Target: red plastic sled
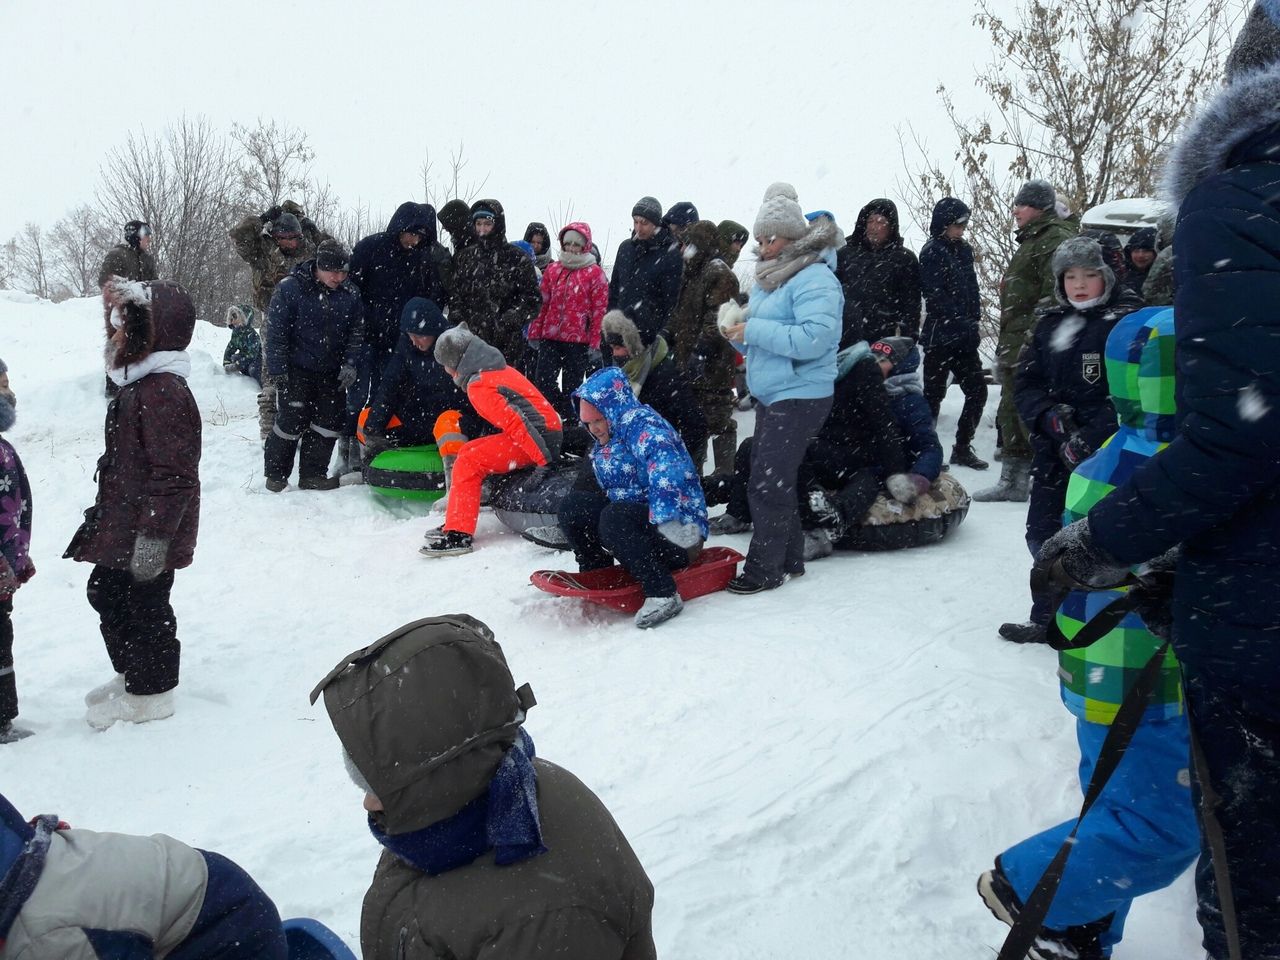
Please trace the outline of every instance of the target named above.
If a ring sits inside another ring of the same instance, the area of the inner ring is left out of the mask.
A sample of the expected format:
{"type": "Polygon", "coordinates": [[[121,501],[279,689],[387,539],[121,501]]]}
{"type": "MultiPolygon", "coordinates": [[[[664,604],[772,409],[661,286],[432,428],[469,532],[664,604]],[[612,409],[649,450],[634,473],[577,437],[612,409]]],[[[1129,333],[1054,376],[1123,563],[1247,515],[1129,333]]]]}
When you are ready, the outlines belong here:
{"type": "MultiPolygon", "coordinates": [[[[550,570],[535,571],[530,578],[531,583],[540,590],[554,595],[578,598],[627,613],[637,612],[645,601],[641,585],[619,565],[608,568],[578,573],[550,570]]],[[[728,547],[705,547],[697,560],[687,568],[672,573],[679,595],[686,600],[723,590],[736,574],[737,564],[744,559],[743,555],[728,547]]]]}

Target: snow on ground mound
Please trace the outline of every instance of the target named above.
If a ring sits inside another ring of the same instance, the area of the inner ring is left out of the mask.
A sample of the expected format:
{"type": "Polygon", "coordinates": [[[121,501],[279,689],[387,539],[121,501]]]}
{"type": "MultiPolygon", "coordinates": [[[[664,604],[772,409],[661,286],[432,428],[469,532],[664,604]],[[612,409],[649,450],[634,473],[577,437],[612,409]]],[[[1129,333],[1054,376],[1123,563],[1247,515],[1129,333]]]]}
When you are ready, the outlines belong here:
{"type": "MultiPolygon", "coordinates": [[[[340,658],[412,618],[469,611],[494,628],[518,682],[530,681],[540,702],[527,724],[542,756],[566,766],[601,795],[635,848],[656,886],[655,934],[663,958],[988,957],[1005,933],[974,894],[974,881],[1001,849],[1079,809],[1072,719],[1058,701],[1052,651],[1003,645],[993,631],[1000,620],[1025,616],[1027,564],[1020,504],[976,504],[953,540],[897,554],[839,556],[811,565],[805,578],[756,597],[717,595],[690,602],[677,620],[643,634],[624,617],[538,593],[528,583],[529,571],[567,561],[510,535],[486,512],[472,556],[427,561],[416,554],[428,521],[417,506],[381,501],[360,485],[325,493],[264,491],[254,384],[220,369],[228,331],[199,323],[193,345],[191,385],[204,415],[203,500],[196,562],[177,576],[173,595],[184,652],[174,718],[95,734],[83,721],[82,695],[111,675],[94,616],[83,595],[89,568],[60,558],[94,492],[93,467],[102,450],[102,311],[95,299],[51,304],[0,293],[0,352],[20,400],[13,440],[30,474],[35,502],[33,555],[39,574],[15,598],[16,659],[22,718],[38,735],[0,750],[0,789],[27,815],[54,811],[75,826],[142,833],[163,832],[231,856],[248,868],[288,915],[315,915],[357,945],[360,903],[378,855],[322,706],[308,706],[308,691],[340,658]]],[[[1198,940],[1189,875],[1173,889],[1138,903],[1117,958],[1191,955],[1198,940]]],[[[961,398],[953,390],[939,427],[949,442],[961,398]]],[[[971,490],[990,476],[959,470],[971,490]]],[[[745,551],[747,536],[720,539],[745,551]]]]}

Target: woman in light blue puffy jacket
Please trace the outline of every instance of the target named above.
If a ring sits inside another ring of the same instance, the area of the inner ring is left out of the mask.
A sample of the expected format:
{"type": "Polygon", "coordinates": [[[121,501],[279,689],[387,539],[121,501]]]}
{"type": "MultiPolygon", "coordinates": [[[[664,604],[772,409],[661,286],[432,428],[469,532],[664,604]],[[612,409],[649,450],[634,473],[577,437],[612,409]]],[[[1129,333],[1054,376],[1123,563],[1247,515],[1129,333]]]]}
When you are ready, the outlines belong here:
{"type": "Polygon", "coordinates": [[[751,478],[747,493],[754,530],[743,573],[728,584],[730,592],[748,594],[774,588],[804,572],[803,539],[797,506],[797,471],[806,449],[830,412],[836,374],[836,355],[842,327],[843,293],[834,273],[836,251],[844,239],[831,216],[821,214],[811,224],[801,212],[793,186],[777,182],[768,189],[753,229],[759,246],[755,280],[745,312],[728,303],[720,316],[723,334],[745,357],[748,387],[759,402],[751,451],[751,478]]]}

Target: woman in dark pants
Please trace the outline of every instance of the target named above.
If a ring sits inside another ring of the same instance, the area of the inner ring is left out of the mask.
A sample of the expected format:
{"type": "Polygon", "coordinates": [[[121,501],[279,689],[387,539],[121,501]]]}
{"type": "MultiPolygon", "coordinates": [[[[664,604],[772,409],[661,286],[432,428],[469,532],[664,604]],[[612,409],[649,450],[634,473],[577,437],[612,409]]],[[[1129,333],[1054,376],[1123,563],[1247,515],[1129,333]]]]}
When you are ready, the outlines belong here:
{"type": "Polygon", "coordinates": [[[753,230],[759,246],[755,281],[745,311],[731,300],[721,311],[721,329],[727,339],[745,356],[748,386],[758,401],[748,495],[754,531],[743,572],[728,585],[731,593],[750,594],[778,587],[790,577],[804,574],[803,538],[797,504],[796,485],[799,466],[810,441],[817,435],[831,408],[837,369],[836,355],[842,327],[843,293],[834,273],[836,251],[844,238],[830,216],[819,216],[811,223],[804,217],[792,186],[779,182],[768,189],[753,230]]]}

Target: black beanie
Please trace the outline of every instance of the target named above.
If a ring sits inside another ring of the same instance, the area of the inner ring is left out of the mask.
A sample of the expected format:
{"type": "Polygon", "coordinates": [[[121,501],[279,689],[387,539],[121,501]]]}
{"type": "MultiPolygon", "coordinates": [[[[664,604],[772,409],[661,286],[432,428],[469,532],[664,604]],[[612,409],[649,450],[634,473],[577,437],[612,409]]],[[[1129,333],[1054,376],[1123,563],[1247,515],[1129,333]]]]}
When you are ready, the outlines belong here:
{"type": "Polygon", "coordinates": [[[338,240],[324,240],[317,249],[316,258],[316,268],[325,271],[340,271],[347,272],[350,268],[350,254],[338,240]]]}
{"type": "Polygon", "coordinates": [[[633,207],[631,213],[633,217],[641,217],[658,227],[662,222],[663,214],[661,204],[654,198],[650,196],[644,196],[633,207]]]}
{"type": "Polygon", "coordinates": [[[417,336],[438,336],[448,328],[448,322],[437,304],[432,300],[421,297],[414,297],[407,302],[402,310],[400,321],[400,329],[405,333],[417,336]]]}
{"type": "Polygon", "coordinates": [[[870,350],[877,360],[887,360],[895,367],[908,357],[915,345],[915,341],[911,337],[895,336],[881,339],[872,344],[870,350]]]}

